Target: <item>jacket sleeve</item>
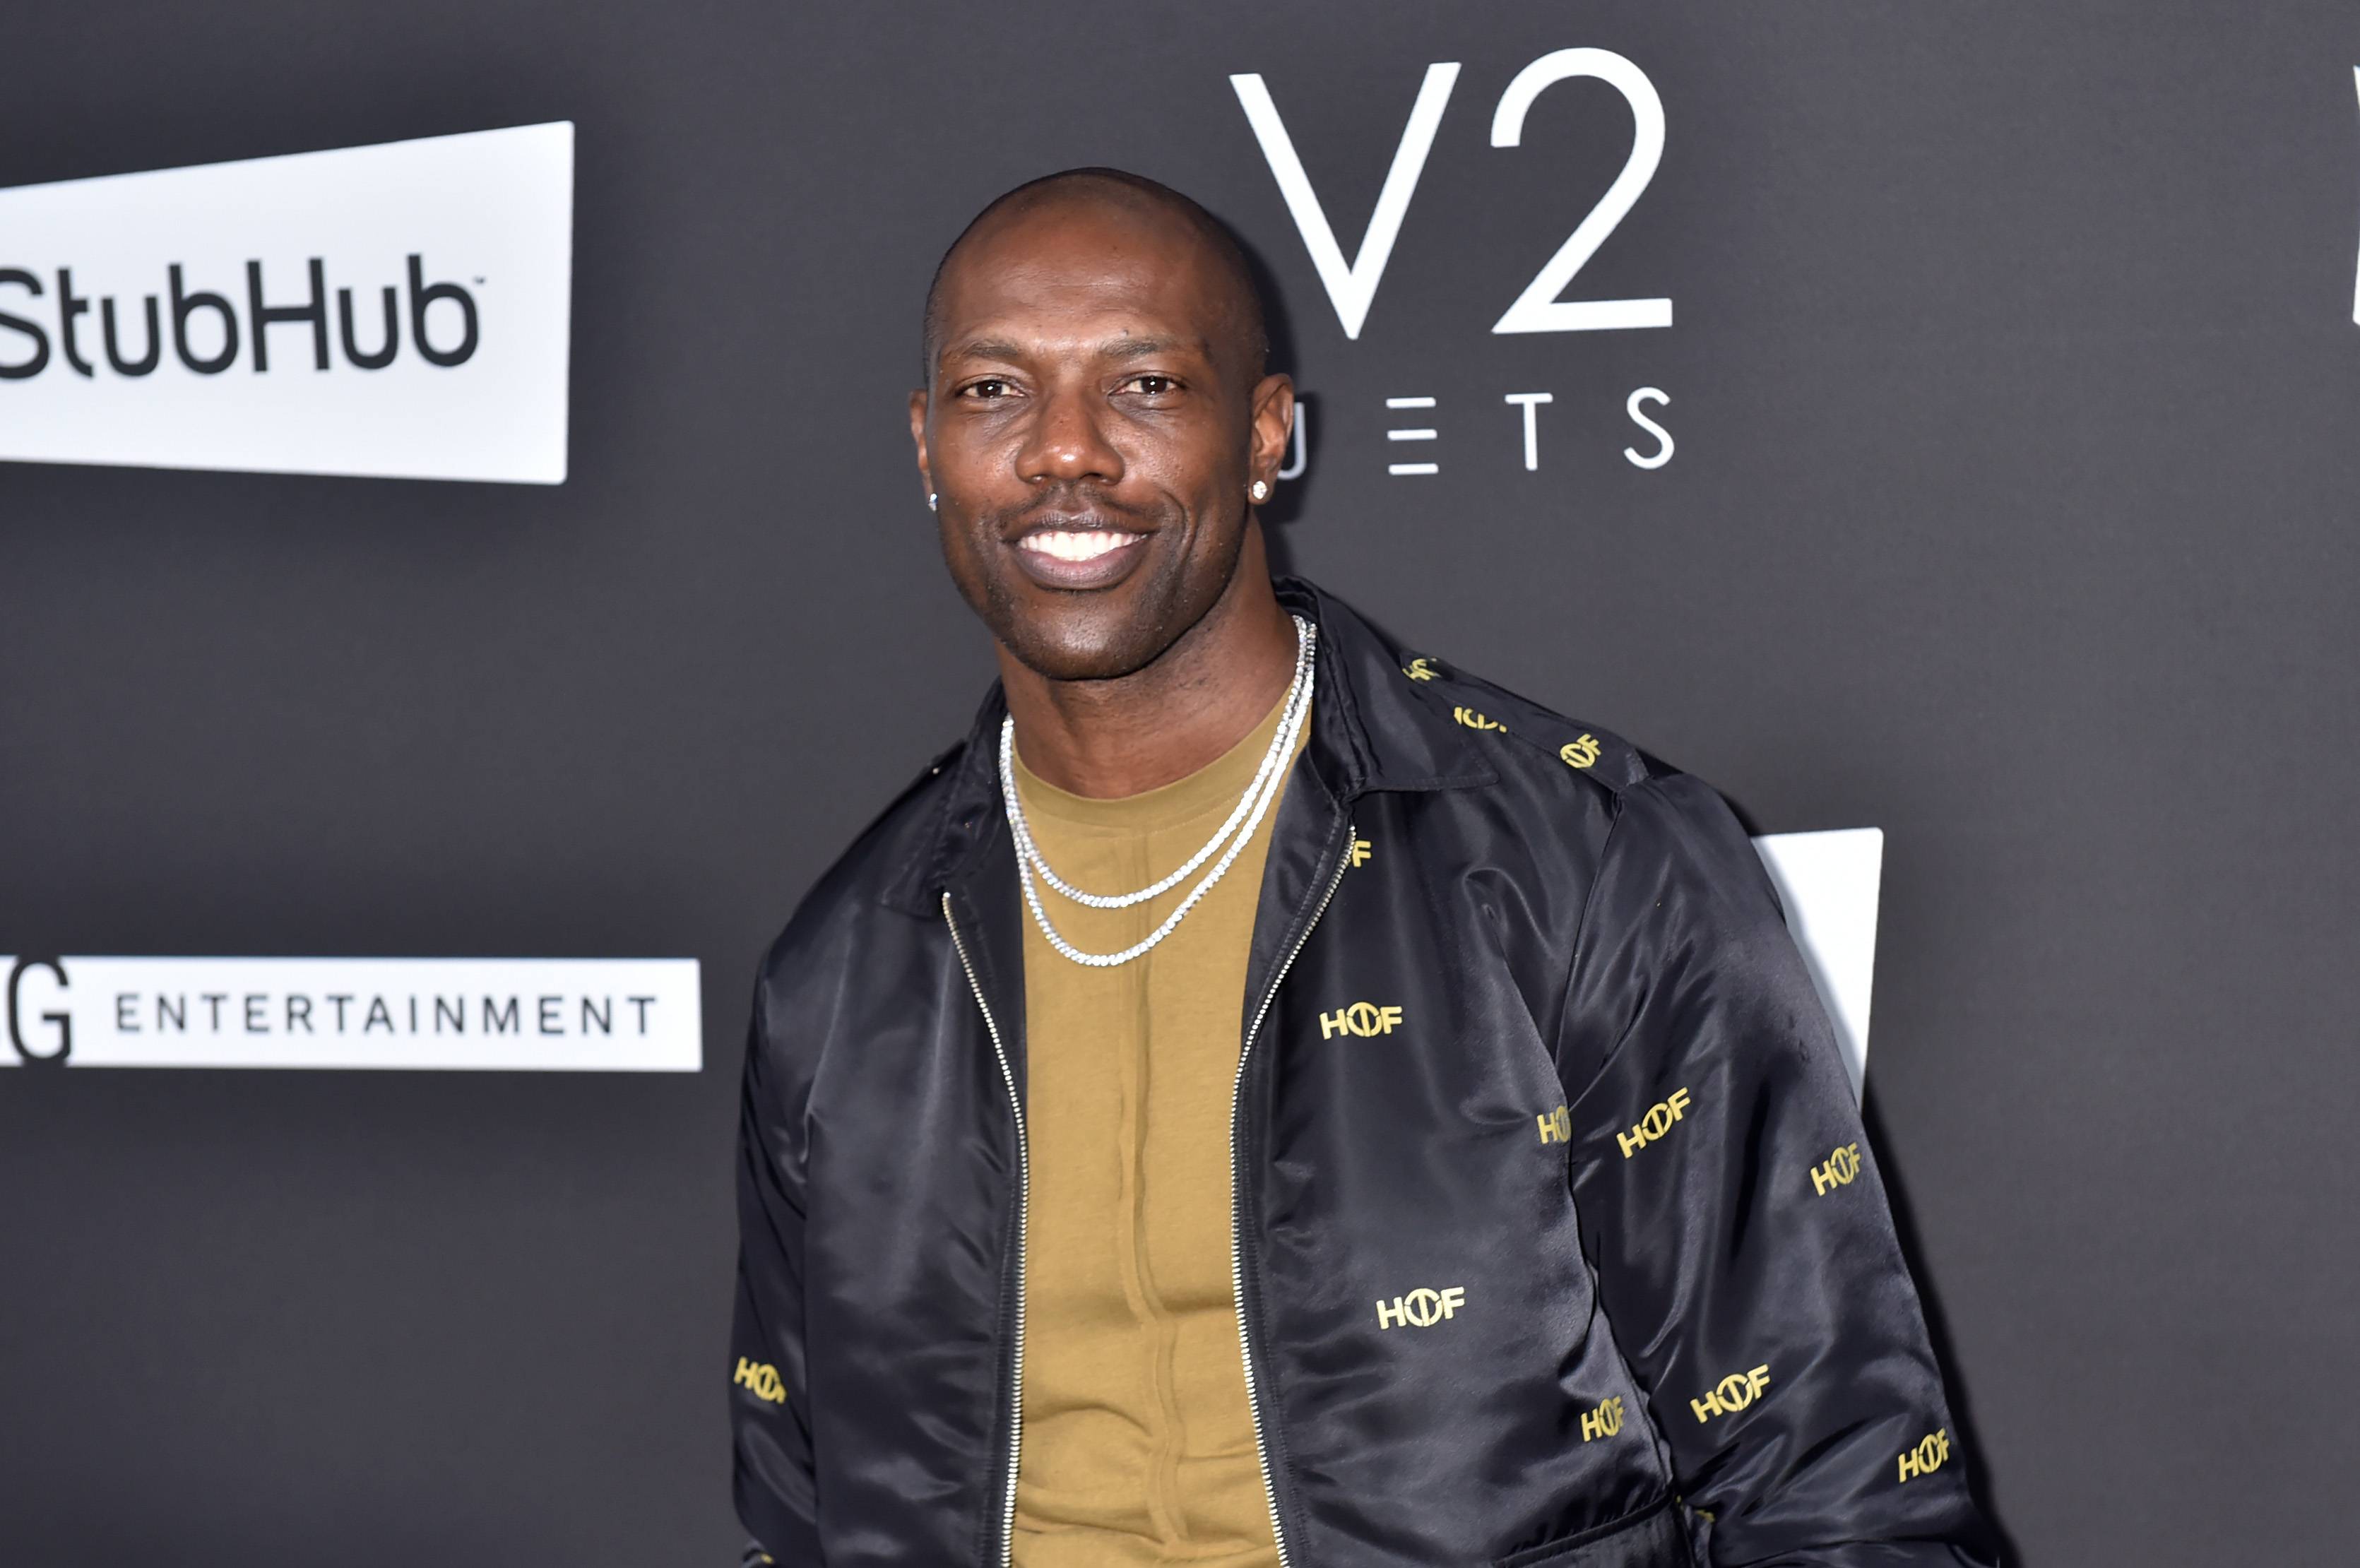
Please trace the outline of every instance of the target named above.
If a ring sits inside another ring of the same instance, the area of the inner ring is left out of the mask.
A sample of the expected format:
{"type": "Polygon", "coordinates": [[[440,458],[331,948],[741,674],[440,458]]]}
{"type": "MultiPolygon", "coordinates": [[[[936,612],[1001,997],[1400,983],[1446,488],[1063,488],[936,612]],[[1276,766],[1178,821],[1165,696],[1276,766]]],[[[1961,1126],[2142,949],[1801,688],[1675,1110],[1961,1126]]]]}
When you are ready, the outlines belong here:
{"type": "Polygon", "coordinates": [[[732,1336],[729,1394],[734,1443],[733,1493],[740,1520],[755,1540],[745,1559],[749,1564],[774,1562],[785,1568],[815,1568],[825,1562],[818,1544],[804,1325],[805,1114],[809,1073],[799,1069],[810,1044],[786,1037],[788,1010],[780,1005],[775,954],[757,988],[743,1079],[737,1176],[739,1257],[732,1336]]]}
{"type": "Polygon", "coordinates": [[[1712,1564],[1773,1568],[1990,1564],[1997,1559],[1962,1480],[1965,1457],[1830,1026],[1755,853],[1724,802],[1699,781],[1674,774],[1626,790],[1603,850],[1573,964],[1559,1046],[1575,1123],[1572,1173],[1581,1229],[1604,1311],[1666,1444],[1678,1491],[1704,1523],[1712,1564]]]}

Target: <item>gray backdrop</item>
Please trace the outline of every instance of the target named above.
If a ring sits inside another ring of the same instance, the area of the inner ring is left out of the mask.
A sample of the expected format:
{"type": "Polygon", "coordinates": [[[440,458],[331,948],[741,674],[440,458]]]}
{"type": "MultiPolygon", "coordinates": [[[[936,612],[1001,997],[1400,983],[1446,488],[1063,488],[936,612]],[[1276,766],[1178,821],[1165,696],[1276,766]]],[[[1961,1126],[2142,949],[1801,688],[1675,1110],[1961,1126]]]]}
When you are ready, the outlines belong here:
{"type": "Polygon", "coordinates": [[[723,1412],[734,1078],[754,958],[822,865],[972,712],[988,650],[943,580],[902,431],[921,293],[940,248],[990,194],[1055,167],[1109,161],[1176,183],[1230,218],[1268,265],[1312,415],[1309,470],[1281,505],[1285,554],[1421,646],[1633,739],[1721,785],[1760,832],[1876,824],[1889,834],[1868,1096],[1873,1133],[1950,1363],[1967,1460],[2027,1564],[2347,1562],[2342,1396],[2355,1379],[2353,740],[2359,11],[2347,2],[1914,4],[782,7],[499,0],[171,5],[16,0],[0,32],[0,186],[566,118],[579,125],[571,480],[559,488],[0,466],[0,953],[694,954],[706,965],[707,1069],[696,1077],[75,1071],[0,1073],[0,1553],[30,1568],[129,1565],[716,1564],[733,1551],[723,1412]],[[1568,295],[1672,297],[1672,329],[1495,337],[1489,328],[1623,163],[1633,115],[1597,81],[1543,93],[1515,150],[1488,145],[1492,104],[1526,61],[1568,45],[1612,49],[1642,67],[1666,106],[1662,169],[1568,295]],[[1350,254],[1426,64],[1465,66],[1364,332],[1346,340],[1226,77],[1262,71],[1350,254]],[[1391,395],[1434,396],[1434,477],[1389,477],[1391,395]],[[1623,400],[1645,385],[1677,451],[1657,470],[1623,400]],[[1550,391],[1532,473],[1509,392],[1550,391]]]}

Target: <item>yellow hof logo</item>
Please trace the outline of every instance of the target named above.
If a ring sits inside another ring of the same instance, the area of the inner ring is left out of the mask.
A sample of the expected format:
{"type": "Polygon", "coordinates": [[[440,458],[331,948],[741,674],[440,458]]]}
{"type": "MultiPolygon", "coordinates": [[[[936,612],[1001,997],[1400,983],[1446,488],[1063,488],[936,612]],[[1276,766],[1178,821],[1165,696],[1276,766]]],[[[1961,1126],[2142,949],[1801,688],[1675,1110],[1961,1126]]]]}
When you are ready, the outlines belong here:
{"type": "Polygon", "coordinates": [[[1545,1144],[1552,1142],[1564,1143],[1569,1140],[1571,1127],[1568,1108],[1561,1104],[1548,1113],[1536,1115],[1540,1141],[1545,1144]]]}
{"type": "Polygon", "coordinates": [[[1736,1413],[1749,1407],[1765,1391],[1769,1382],[1769,1368],[1764,1364],[1745,1372],[1726,1377],[1700,1399],[1691,1399],[1692,1409],[1700,1424],[1716,1416],[1736,1413]]]}
{"type": "Polygon", "coordinates": [[[1461,724],[1473,729],[1504,732],[1504,725],[1463,705],[1456,705],[1453,710],[1454,718],[1461,724]]]}
{"type": "Polygon", "coordinates": [[[1823,1164],[1811,1170],[1810,1174],[1816,1195],[1824,1195],[1835,1187],[1851,1183],[1861,1171],[1858,1143],[1853,1143],[1836,1149],[1823,1164]]]}
{"type": "Polygon", "coordinates": [[[1913,1477],[1928,1474],[1939,1468],[1950,1456],[1950,1449],[1946,1429],[1939,1429],[1921,1440],[1916,1448],[1898,1456],[1899,1482],[1905,1483],[1913,1477]]]}
{"type": "Polygon", "coordinates": [[[1662,1138],[1679,1122],[1691,1103],[1688,1091],[1684,1087],[1675,1091],[1666,1101],[1657,1103],[1633,1127],[1630,1133],[1615,1135],[1623,1158],[1629,1159],[1647,1145],[1662,1138]]]}
{"type": "Polygon", "coordinates": [[[1463,1287],[1450,1287],[1438,1290],[1421,1288],[1393,1298],[1389,1306],[1382,1298],[1375,1302],[1381,1331],[1404,1324],[1424,1327],[1450,1319],[1465,1302],[1465,1291],[1463,1287]]]}
{"type": "Polygon", "coordinates": [[[1404,673],[1410,680],[1422,681],[1435,680],[1438,672],[1426,657],[1414,657],[1404,669],[1404,673]]]}
{"type": "Polygon", "coordinates": [[[1601,755],[1600,745],[1591,735],[1586,733],[1560,748],[1560,758],[1575,769],[1585,769],[1593,766],[1601,755]]]}
{"type": "Polygon", "coordinates": [[[1363,1001],[1318,1016],[1323,1040],[1340,1034],[1367,1038],[1389,1033],[1404,1021],[1404,1008],[1399,1006],[1381,1006],[1363,1001]]]}
{"type": "Polygon", "coordinates": [[[1623,1404],[1620,1397],[1610,1397],[1592,1410],[1582,1413],[1580,1423],[1582,1441],[1586,1443],[1601,1437],[1612,1437],[1620,1432],[1623,1419],[1623,1404]]]}
{"type": "Polygon", "coordinates": [[[747,1388],[758,1398],[769,1402],[784,1404],[786,1398],[782,1381],[775,1367],[770,1364],[758,1364],[742,1357],[738,1360],[733,1379],[735,1385],[747,1388]]]}

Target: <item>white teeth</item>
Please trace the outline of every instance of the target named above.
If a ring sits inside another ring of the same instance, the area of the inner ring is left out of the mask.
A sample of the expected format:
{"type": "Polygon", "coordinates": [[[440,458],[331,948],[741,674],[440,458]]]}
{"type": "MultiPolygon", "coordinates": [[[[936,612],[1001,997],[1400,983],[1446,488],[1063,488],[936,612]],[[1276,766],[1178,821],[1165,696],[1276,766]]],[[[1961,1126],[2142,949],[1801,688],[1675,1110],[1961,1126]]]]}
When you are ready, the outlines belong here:
{"type": "Polygon", "coordinates": [[[1070,562],[1086,562],[1098,558],[1142,537],[1131,533],[1109,530],[1078,531],[1075,530],[1045,530],[1026,535],[1019,542],[1021,548],[1070,562]]]}

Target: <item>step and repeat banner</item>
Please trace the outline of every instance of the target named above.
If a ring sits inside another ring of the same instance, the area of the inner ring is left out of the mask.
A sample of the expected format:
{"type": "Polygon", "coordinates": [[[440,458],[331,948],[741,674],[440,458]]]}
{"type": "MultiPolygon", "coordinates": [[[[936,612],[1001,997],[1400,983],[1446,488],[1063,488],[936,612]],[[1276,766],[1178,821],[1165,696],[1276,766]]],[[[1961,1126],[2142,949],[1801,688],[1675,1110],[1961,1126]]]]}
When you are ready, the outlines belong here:
{"type": "Polygon", "coordinates": [[[2353,593],[2360,433],[2360,16],[2347,5],[1904,4],[876,7],[432,0],[392,8],[245,0],[190,12],[30,0],[0,49],[0,1061],[1,1560],[45,1567],[731,1563],[725,1403],[736,1080],[755,961],[815,875],[967,718],[991,674],[987,642],[946,583],[905,434],[923,293],[941,250],[995,193],[1057,168],[1111,163],[1178,186],[1234,225],[1273,299],[1274,354],[1303,394],[1273,549],[1409,639],[1712,779],[1749,822],[1836,1022],[1953,1383],[1954,1445],[2024,1564],[2340,1561],[2343,1447],[2289,1415],[2360,1370],[2345,1322],[2360,1272],[2344,1109],[2357,1094],[2353,593]]]}
{"type": "Polygon", "coordinates": [[[0,317],[17,351],[0,365],[9,393],[0,430],[0,459],[554,484],[564,480],[574,126],[559,124],[38,185],[0,191],[0,230],[13,244],[0,286],[15,289],[16,309],[0,317]],[[428,272],[428,255],[441,267],[461,257],[473,276],[463,283],[428,272]]]}
{"type": "Polygon", "coordinates": [[[697,961],[170,958],[114,956],[8,960],[8,1064],[144,1067],[698,1072],[703,1062],[697,961]]]}

